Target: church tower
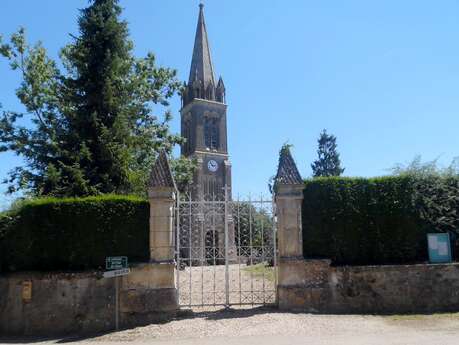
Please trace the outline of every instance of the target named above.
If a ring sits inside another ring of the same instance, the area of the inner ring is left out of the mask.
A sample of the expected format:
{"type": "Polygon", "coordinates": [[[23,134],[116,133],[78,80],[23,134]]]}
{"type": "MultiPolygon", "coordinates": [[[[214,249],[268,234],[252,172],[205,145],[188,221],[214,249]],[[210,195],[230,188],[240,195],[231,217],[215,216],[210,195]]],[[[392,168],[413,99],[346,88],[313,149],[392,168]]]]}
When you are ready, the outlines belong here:
{"type": "Polygon", "coordinates": [[[231,164],[229,160],[227,141],[227,110],[225,90],[225,86],[221,77],[216,83],[204,15],[204,4],[199,4],[200,9],[189,78],[182,95],[181,124],[181,135],[186,139],[186,143],[181,147],[182,155],[196,158],[198,162],[198,168],[195,174],[191,193],[193,199],[201,200],[224,199],[224,186],[228,187],[229,196],[231,199],[231,164]]]}

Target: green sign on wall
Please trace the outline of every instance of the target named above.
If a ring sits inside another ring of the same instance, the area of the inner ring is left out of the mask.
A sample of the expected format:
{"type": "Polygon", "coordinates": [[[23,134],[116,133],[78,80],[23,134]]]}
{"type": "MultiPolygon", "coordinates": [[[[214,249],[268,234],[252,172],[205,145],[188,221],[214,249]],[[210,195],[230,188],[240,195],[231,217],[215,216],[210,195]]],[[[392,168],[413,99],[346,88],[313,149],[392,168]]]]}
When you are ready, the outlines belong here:
{"type": "Polygon", "coordinates": [[[116,270],[121,269],[128,268],[128,258],[125,256],[121,256],[117,257],[107,257],[106,260],[106,269],[109,270],[116,270]]]}
{"type": "Polygon", "coordinates": [[[428,239],[429,261],[432,263],[449,263],[452,261],[451,248],[451,244],[450,237],[448,233],[432,233],[428,235],[428,239]]]}

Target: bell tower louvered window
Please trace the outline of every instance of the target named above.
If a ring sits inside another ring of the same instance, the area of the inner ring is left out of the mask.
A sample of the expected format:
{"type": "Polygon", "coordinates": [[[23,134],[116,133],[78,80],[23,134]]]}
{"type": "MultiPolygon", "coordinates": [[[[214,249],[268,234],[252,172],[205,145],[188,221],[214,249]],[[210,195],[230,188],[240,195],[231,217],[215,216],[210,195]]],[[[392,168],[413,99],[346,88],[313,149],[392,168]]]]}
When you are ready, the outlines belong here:
{"type": "Polygon", "coordinates": [[[213,150],[218,150],[219,146],[219,131],[218,120],[214,118],[206,118],[205,123],[205,131],[204,129],[205,143],[206,147],[213,150]]]}

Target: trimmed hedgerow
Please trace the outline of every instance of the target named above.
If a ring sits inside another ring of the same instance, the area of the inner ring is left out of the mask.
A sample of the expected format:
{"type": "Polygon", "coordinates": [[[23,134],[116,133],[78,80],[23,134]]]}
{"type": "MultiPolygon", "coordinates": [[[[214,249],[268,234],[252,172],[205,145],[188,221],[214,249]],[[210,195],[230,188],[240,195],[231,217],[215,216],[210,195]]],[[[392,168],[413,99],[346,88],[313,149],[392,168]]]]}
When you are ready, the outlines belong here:
{"type": "Polygon", "coordinates": [[[416,180],[409,176],[398,176],[366,179],[362,178],[318,178],[305,181],[303,209],[303,229],[304,255],[308,258],[331,258],[334,264],[342,265],[397,264],[420,262],[427,260],[427,233],[436,231],[420,214],[416,180]]]}
{"type": "Polygon", "coordinates": [[[59,199],[49,198],[30,201],[25,202],[11,210],[0,215],[0,271],[49,270],[80,270],[105,268],[105,257],[122,255],[128,256],[130,261],[138,262],[147,261],[149,257],[149,206],[147,201],[139,198],[127,196],[102,196],[98,197],[59,199]]]}

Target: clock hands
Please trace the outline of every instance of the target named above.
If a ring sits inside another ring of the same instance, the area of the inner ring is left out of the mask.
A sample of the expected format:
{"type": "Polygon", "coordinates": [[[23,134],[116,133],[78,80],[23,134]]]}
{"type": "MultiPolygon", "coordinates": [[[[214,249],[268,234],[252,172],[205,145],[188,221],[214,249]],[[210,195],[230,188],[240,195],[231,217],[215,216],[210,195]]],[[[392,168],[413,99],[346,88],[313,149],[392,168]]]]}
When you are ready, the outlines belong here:
{"type": "Polygon", "coordinates": [[[218,167],[218,163],[216,161],[212,160],[211,159],[208,163],[208,169],[213,172],[217,171],[218,167]]]}

